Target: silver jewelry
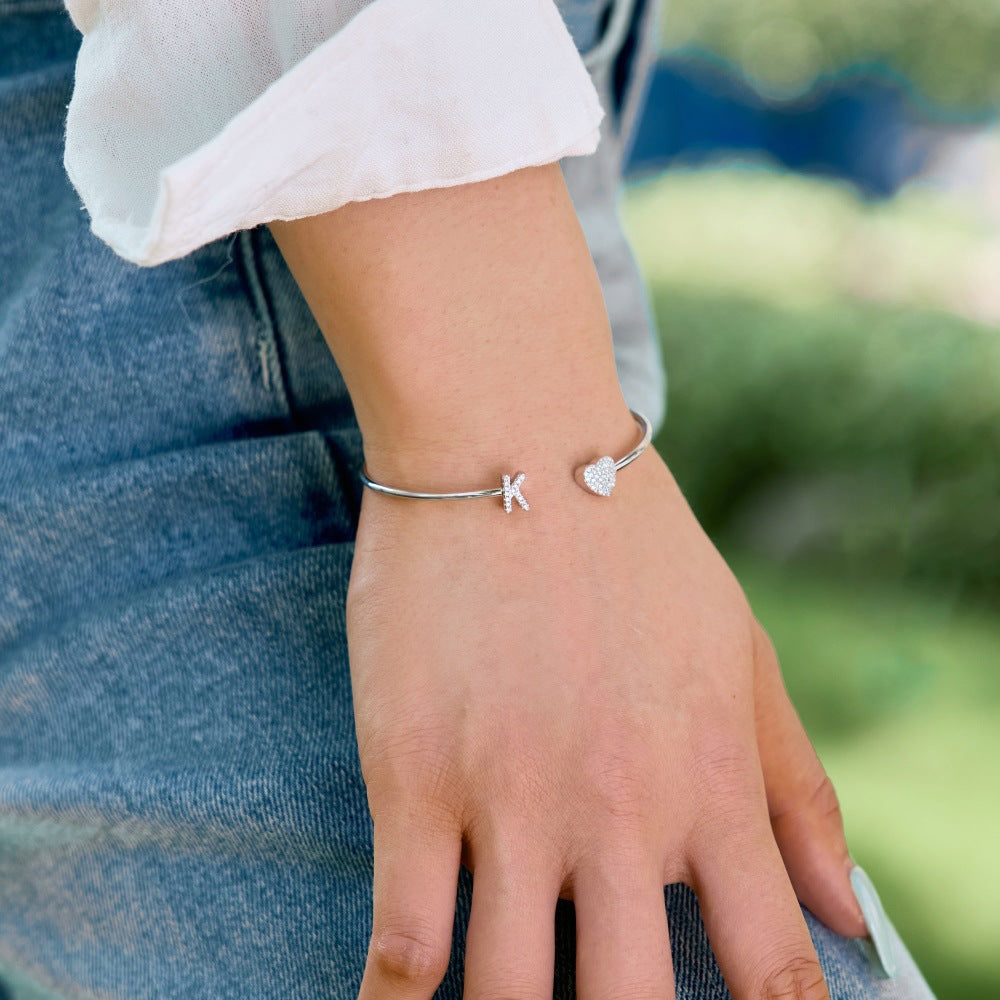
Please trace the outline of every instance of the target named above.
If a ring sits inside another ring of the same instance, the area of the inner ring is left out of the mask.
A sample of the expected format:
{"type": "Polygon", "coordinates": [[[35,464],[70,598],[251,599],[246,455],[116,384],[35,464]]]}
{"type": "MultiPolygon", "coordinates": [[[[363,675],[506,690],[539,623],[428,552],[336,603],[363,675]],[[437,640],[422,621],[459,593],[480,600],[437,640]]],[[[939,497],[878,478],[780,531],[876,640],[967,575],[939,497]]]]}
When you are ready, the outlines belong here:
{"type": "MultiPolygon", "coordinates": [[[[641,431],[640,440],[634,448],[621,459],[615,460],[609,456],[603,456],[576,470],[576,481],[590,492],[600,496],[609,496],[616,485],[616,472],[637,459],[651,442],[652,429],[647,417],[634,410],[629,410],[641,431]]],[[[362,466],[360,477],[365,486],[377,492],[400,497],[422,499],[460,499],[490,497],[502,497],[505,513],[511,513],[514,499],[525,512],[531,508],[521,493],[521,485],[526,477],[524,471],[515,475],[503,474],[501,488],[445,493],[417,492],[389,486],[374,481],[368,476],[366,465],[362,466]]]]}

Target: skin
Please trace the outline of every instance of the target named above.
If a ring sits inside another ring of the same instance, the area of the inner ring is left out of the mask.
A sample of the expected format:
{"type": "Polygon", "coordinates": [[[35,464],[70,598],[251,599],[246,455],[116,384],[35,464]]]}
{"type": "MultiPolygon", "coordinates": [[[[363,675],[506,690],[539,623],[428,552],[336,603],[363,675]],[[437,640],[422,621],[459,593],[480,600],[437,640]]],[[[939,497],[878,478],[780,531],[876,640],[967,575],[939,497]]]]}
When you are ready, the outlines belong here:
{"type": "Polygon", "coordinates": [[[347,600],[347,628],[359,753],[375,829],[374,917],[360,1000],[431,997],[448,967],[459,864],[474,874],[464,979],[466,998],[551,997],[556,898],[573,899],[577,926],[577,991],[582,1000],[675,995],[662,886],[681,880],[696,890],[714,951],[735,1000],[829,998],[798,901],[841,935],[867,933],[847,878],[851,865],[835,793],[787,696],[773,648],[730,570],[697,522],[666,465],[652,448],[621,473],[612,498],[589,496],[574,480],[574,469],[602,454],[623,455],[638,438],[615,373],[609,322],[596,271],[557,162],[474,183],[348,204],[324,215],[269,225],[338,362],[354,402],[372,478],[416,490],[480,489],[523,470],[529,510],[505,514],[499,500],[415,501],[365,491],[347,600]]]}

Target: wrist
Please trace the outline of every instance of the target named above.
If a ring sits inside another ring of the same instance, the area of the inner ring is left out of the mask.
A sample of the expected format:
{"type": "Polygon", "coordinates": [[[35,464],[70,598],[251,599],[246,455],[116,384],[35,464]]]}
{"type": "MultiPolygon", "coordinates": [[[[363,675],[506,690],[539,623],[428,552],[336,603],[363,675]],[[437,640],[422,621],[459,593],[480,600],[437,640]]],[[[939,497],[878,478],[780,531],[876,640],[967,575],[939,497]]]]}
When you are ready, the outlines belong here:
{"type": "MultiPolygon", "coordinates": [[[[575,473],[606,455],[616,461],[629,453],[639,442],[643,433],[618,391],[616,397],[579,407],[580,396],[545,396],[513,411],[481,432],[475,412],[467,425],[461,416],[439,436],[401,434],[382,443],[365,442],[366,476],[384,487],[434,494],[498,489],[506,475],[513,482],[523,472],[523,493],[541,506],[551,506],[552,502],[588,489],[575,473]]],[[[392,500],[417,503],[426,507],[427,499],[399,497],[392,500]]]]}
{"type": "Polygon", "coordinates": [[[526,472],[534,484],[572,482],[573,464],[631,447],[635,427],[618,384],[610,325],[595,265],[557,163],[550,163],[481,182],[352,203],[324,215],[272,226],[275,236],[335,356],[355,406],[371,478],[408,489],[443,492],[496,486],[504,473],[526,472]]]}

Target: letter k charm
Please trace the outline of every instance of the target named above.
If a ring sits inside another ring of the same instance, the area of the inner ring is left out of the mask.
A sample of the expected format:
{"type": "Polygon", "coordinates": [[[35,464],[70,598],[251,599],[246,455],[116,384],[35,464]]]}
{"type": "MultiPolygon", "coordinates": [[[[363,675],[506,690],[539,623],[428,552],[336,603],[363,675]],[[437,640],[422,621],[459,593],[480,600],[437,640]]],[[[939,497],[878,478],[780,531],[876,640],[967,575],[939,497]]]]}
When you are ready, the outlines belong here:
{"type": "Polygon", "coordinates": [[[510,475],[503,475],[502,487],[504,507],[507,514],[511,513],[512,509],[512,500],[516,499],[521,508],[526,511],[529,510],[529,504],[522,495],[520,491],[520,487],[526,475],[523,473],[518,474],[512,484],[510,475]]]}

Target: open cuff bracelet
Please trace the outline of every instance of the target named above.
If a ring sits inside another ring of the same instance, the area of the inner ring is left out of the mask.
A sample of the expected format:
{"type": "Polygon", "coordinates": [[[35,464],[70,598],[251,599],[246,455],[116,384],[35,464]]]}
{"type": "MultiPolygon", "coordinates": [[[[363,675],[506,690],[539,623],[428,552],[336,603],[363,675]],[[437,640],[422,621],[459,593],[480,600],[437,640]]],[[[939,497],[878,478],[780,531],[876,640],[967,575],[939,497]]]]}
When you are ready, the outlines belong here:
{"type": "MultiPolygon", "coordinates": [[[[600,496],[610,496],[615,486],[617,472],[637,459],[650,443],[652,431],[648,418],[634,410],[629,410],[640,430],[640,439],[634,448],[618,461],[609,456],[602,456],[576,470],[575,480],[587,491],[600,496]]],[[[470,491],[441,493],[418,492],[389,486],[374,481],[367,475],[367,468],[363,465],[360,476],[365,486],[377,492],[405,498],[446,500],[494,497],[502,497],[505,511],[511,513],[514,500],[526,512],[530,506],[520,491],[525,477],[524,471],[514,475],[504,474],[499,488],[470,491]]]]}

